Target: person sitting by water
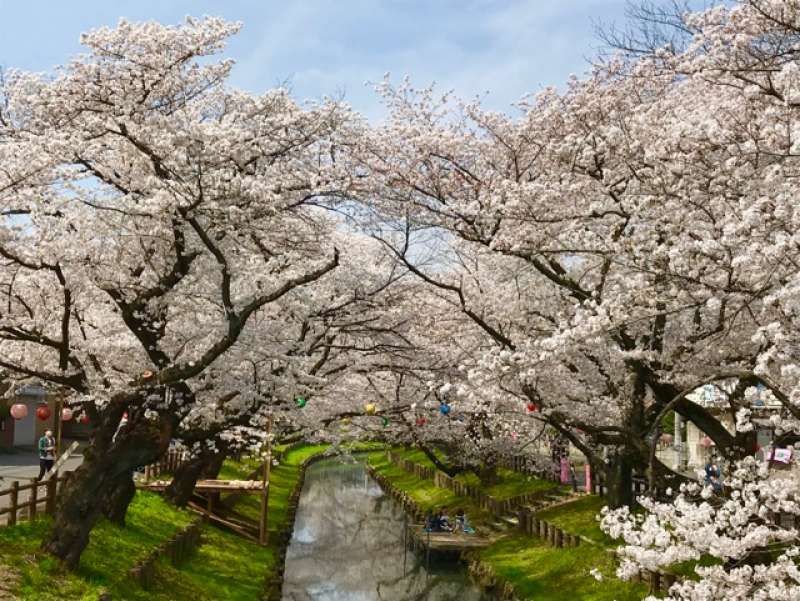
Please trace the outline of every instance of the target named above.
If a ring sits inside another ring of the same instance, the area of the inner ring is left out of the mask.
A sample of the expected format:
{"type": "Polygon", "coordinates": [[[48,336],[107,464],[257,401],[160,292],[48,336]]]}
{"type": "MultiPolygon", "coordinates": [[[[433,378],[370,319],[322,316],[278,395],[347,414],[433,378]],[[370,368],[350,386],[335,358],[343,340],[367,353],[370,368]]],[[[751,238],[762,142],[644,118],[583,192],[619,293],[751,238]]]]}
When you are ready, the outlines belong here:
{"type": "Polygon", "coordinates": [[[455,524],[453,530],[455,532],[462,532],[467,534],[471,534],[475,532],[474,528],[472,528],[469,522],[465,512],[462,508],[459,508],[456,513],[455,524]]]}
{"type": "Polygon", "coordinates": [[[438,518],[440,531],[449,532],[453,530],[448,517],[443,509],[439,511],[438,518]]]}
{"type": "Polygon", "coordinates": [[[454,528],[453,529],[454,532],[463,531],[463,527],[464,523],[465,515],[463,508],[458,508],[456,511],[454,528]]]}
{"type": "Polygon", "coordinates": [[[425,523],[425,532],[435,532],[438,525],[438,520],[436,515],[429,511],[426,516],[425,523]]]}

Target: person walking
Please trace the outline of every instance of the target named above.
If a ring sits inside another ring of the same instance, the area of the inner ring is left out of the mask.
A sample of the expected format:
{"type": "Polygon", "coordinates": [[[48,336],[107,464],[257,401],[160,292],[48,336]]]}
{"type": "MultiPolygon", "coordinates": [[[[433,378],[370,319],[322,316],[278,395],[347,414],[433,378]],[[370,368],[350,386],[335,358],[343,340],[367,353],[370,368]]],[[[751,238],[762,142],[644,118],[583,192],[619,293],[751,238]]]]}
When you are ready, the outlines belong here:
{"type": "Polygon", "coordinates": [[[44,435],[39,439],[38,444],[40,471],[37,479],[40,480],[51,470],[54,464],[55,458],[56,443],[52,431],[47,430],[44,435]]]}

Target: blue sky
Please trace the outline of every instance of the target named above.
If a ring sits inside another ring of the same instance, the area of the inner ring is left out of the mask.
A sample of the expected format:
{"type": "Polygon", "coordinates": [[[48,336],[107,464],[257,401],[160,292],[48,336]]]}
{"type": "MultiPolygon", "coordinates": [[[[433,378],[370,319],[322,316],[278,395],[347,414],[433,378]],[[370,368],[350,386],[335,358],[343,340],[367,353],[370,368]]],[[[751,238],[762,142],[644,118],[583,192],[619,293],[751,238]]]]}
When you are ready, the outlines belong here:
{"type": "Polygon", "coordinates": [[[342,94],[355,108],[374,118],[381,113],[377,99],[365,82],[380,80],[387,71],[395,81],[409,74],[415,84],[426,85],[434,81],[443,89],[453,89],[461,96],[470,97],[488,92],[487,105],[499,110],[508,110],[520,97],[548,85],[561,85],[571,73],[583,73],[598,44],[594,35],[593,21],[623,20],[625,0],[250,0],[119,0],[74,0],[67,2],[36,0],[0,0],[0,66],[46,71],[80,51],[79,33],[98,26],[115,24],[119,18],[177,23],[187,15],[217,15],[244,23],[244,29],[230,45],[226,54],[237,61],[232,84],[256,93],[289,80],[298,99],[342,94]]]}

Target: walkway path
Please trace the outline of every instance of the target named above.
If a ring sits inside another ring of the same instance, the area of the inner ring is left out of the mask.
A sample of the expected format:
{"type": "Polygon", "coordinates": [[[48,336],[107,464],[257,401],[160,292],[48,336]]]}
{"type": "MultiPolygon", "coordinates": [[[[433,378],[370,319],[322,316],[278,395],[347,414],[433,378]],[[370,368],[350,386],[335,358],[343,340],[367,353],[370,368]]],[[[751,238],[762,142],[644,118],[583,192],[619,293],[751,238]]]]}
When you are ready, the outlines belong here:
{"type": "MultiPolygon", "coordinates": [[[[39,475],[39,464],[38,455],[35,448],[26,449],[16,449],[14,453],[6,454],[0,454],[0,491],[10,488],[13,481],[18,481],[22,484],[27,484],[39,475]]],[[[61,473],[76,469],[82,461],[82,449],[79,448],[76,452],[72,454],[61,469],[61,473]]],[[[9,506],[10,499],[9,495],[0,496],[0,509],[9,506]]],[[[28,499],[29,491],[22,491],[19,496],[19,502],[22,503],[28,499]]],[[[8,516],[3,514],[0,518],[0,526],[5,524],[8,516]]],[[[3,601],[2,592],[0,587],[0,601],[3,601]]]]}

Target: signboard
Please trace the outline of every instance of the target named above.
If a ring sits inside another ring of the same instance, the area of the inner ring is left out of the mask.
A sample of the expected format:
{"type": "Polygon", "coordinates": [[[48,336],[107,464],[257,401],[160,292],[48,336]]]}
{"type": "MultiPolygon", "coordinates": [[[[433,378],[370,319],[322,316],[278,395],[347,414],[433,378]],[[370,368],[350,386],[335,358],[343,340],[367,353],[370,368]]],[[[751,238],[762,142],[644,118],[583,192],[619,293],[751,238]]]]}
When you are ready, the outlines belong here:
{"type": "Polygon", "coordinates": [[[792,448],[775,448],[772,455],[772,460],[778,462],[782,463],[787,464],[791,463],[792,459],[792,448]]]}

